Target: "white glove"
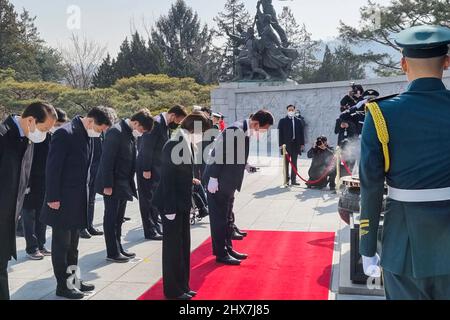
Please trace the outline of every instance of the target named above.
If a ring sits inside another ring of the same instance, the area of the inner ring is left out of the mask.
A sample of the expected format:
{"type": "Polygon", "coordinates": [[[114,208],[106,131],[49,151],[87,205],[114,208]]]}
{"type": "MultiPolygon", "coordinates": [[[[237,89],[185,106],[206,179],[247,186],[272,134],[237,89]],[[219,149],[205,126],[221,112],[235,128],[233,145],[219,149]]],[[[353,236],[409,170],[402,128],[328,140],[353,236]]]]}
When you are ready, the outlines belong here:
{"type": "Polygon", "coordinates": [[[169,215],[165,215],[167,219],[171,221],[175,220],[176,216],[176,214],[167,214],[169,215]]]}
{"type": "Polygon", "coordinates": [[[207,189],[211,194],[215,194],[218,190],[219,192],[219,186],[218,179],[216,178],[210,178],[207,189]]]}
{"type": "Polygon", "coordinates": [[[377,253],[375,256],[371,257],[362,256],[363,267],[365,275],[369,277],[375,278],[379,278],[381,277],[380,258],[377,253]]]}

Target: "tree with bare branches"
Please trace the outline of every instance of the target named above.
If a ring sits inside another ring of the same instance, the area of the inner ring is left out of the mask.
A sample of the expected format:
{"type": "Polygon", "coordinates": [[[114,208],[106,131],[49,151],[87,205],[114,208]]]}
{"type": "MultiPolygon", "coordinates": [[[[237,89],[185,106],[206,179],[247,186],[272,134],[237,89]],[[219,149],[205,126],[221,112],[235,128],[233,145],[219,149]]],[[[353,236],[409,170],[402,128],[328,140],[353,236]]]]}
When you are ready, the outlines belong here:
{"type": "Polygon", "coordinates": [[[85,37],[80,38],[78,35],[72,34],[70,41],[70,46],[60,49],[64,64],[67,70],[65,80],[71,87],[79,89],[89,89],[92,84],[93,78],[104,57],[106,51],[105,47],[91,40],[89,40],[85,37]]]}

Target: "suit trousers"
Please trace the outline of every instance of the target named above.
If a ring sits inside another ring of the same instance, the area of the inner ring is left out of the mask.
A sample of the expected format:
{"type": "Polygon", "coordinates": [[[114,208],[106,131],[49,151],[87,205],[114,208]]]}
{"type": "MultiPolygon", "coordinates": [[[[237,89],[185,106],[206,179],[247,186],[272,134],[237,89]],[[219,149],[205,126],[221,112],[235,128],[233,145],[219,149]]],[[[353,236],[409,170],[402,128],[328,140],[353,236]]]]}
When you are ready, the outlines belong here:
{"type": "Polygon", "coordinates": [[[159,182],[154,180],[153,177],[149,180],[143,178],[141,171],[137,175],[137,179],[139,198],[139,204],[144,233],[145,238],[149,238],[157,234],[156,227],[158,220],[159,211],[153,202],[155,194],[158,188],[159,182]]]}
{"type": "Polygon", "coordinates": [[[26,254],[34,254],[39,250],[43,250],[46,242],[46,232],[47,226],[40,222],[39,218],[40,214],[40,209],[25,209],[25,207],[22,211],[22,216],[24,236],[26,241],[26,254]]]}
{"type": "Polygon", "coordinates": [[[57,286],[60,288],[66,288],[67,286],[66,281],[70,274],[67,273],[69,266],[78,266],[78,247],[80,234],[80,230],[69,230],[53,227],[52,230],[52,261],[54,272],[57,282],[57,286]]]}
{"type": "MultiPolygon", "coordinates": [[[[296,147],[292,146],[295,144],[291,143],[286,145],[287,151],[289,154],[291,158],[291,160],[294,165],[295,169],[298,169],[297,162],[298,164],[298,158],[300,150],[296,147]]],[[[287,159],[285,159],[286,165],[286,179],[287,179],[286,183],[290,182],[289,181],[290,179],[291,183],[296,183],[297,177],[297,176],[294,170],[287,159]],[[289,170],[290,172],[292,174],[289,174],[289,170]]]]}
{"type": "Polygon", "coordinates": [[[388,271],[384,270],[383,274],[384,276],[384,283],[387,300],[450,300],[450,275],[432,277],[420,279],[416,279],[409,276],[399,275],[394,274],[388,271]]]}
{"type": "Polygon", "coordinates": [[[88,230],[93,229],[94,227],[93,223],[94,219],[95,203],[96,194],[95,189],[95,185],[94,181],[89,185],[89,189],[88,208],[88,215],[87,213],[88,219],[88,230]]]}
{"type": "Polygon", "coordinates": [[[216,257],[223,258],[228,254],[227,247],[232,247],[232,238],[234,222],[233,206],[234,200],[234,194],[225,194],[219,190],[219,191],[214,194],[208,193],[207,197],[210,215],[210,222],[213,252],[216,257]]]}
{"type": "Polygon", "coordinates": [[[114,258],[118,256],[123,250],[121,242],[122,230],[122,226],[127,204],[127,200],[119,199],[109,196],[104,196],[105,211],[104,212],[104,233],[107,251],[107,257],[114,258]]]}
{"type": "Polygon", "coordinates": [[[7,269],[8,267],[8,260],[6,259],[1,258],[0,261],[0,300],[9,300],[10,298],[9,294],[8,275],[7,269]]]}
{"type": "Polygon", "coordinates": [[[163,214],[162,221],[164,230],[163,241],[162,259],[163,265],[163,281],[164,293],[167,298],[172,299],[176,298],[190,291],[189,283],[190,273],[190,248],[191,244],[190,225],[190,208],[186,208],[185,212],[177,212],[175,220],[168,220],[163,214]]]}

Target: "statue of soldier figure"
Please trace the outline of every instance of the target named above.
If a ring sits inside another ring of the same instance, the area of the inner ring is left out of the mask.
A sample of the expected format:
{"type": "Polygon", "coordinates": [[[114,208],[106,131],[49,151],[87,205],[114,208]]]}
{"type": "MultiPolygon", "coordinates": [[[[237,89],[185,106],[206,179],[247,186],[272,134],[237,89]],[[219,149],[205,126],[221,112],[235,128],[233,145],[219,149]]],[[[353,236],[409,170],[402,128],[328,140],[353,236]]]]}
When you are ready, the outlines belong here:
{"type": "Polygon", "coordinates": [[[235,47],[234,53],[236,57],[237,76],[233,81],[246,80],[269,80],[274,79],[283,81],[287,79],[292,68],[292,64],[299,56],[298,52],[294,49],[288,49],[289,44],[285,32],[278,22],[275,11],[271,0],[259,0],[257,4],[257,12],[253,26],[244,31],[241,25],[237,25],[236,29],[239,34],[231,34],[226,30],[227,34],[234,43],[235,47]],[[259,38],[255,38],[255,25],[257,27],[259,38]]]}

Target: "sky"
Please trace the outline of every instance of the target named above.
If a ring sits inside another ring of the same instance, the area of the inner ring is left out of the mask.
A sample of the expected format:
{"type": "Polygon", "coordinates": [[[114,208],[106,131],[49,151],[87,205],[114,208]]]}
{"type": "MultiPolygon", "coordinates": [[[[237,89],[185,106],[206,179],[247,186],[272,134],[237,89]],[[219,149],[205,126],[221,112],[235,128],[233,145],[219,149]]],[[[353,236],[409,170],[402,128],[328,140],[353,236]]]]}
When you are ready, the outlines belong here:
{"type": "MultiPolygon", "coordinates": [[[[37,16],[36,23],[43,39],[55,47],[67,46],[71,33],[75,33],[93,40],[105,47],[113,56],[118,50],[122,41],[134,30],[145,32],[144,25],[152,26],[161,14],[166,14],[174,0],[18,0],[10,0],[15,6],[18,11],[25,7],[32,15],[37,16]],[[76,19],[79,15],[80,19],[76,19]]],[[[357,26],[359,22],[359,8],[367,3],[367,0],[272,0],[279,14],[283,6],[289,6],[295,15],[297,22],[305,24],[308,31],[312,33],[314,39],[329,40],[338,35],[339,20],[342,20],[351,25],[357,26]]],[[[223,8],[226,0],[186,0],[188,5],[197,11],[202,22],[214,26],[213,19],[223,8]]],[[[256,11],[257,0],[244,0],[247,10],[253,15],[256,11]]],[[[375,0],[381,4],[388,4],[391,0],[375,0]]]]}

